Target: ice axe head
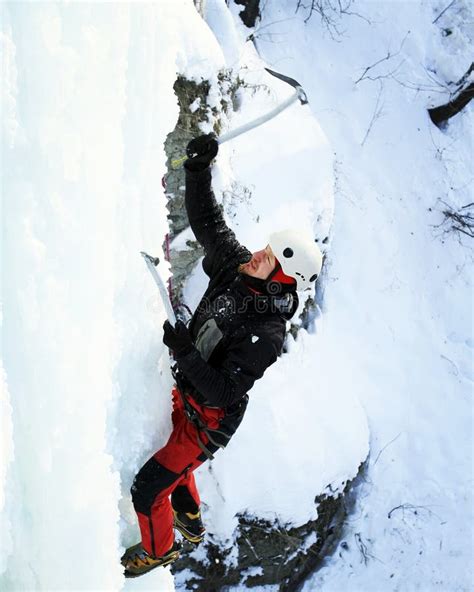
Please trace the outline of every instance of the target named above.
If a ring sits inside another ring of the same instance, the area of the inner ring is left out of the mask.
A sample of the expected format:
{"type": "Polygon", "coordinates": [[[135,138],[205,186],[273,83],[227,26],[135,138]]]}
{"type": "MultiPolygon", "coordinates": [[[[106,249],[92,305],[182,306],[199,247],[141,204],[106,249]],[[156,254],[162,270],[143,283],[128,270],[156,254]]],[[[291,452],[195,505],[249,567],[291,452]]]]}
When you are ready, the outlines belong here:
{"type": "Polygon", "coordinates": [[[272,70],[268,68],[265,68],[266,71],[273,76],[285,82],[295,88],[298,94],[299,99],[301,104],[304,105],[308,103],[308,100],[305,92],[301,85],[294,79],[292,78],[272,70]]]}

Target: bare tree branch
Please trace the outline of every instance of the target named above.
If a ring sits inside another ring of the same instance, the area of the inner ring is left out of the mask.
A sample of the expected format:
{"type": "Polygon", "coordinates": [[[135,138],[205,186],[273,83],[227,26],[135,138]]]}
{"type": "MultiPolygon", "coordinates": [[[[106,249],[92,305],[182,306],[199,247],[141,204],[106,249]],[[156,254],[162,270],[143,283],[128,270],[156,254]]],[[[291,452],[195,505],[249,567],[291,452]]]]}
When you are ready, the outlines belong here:
{"type": "Polygon", "coordinates": [[[452,0],[449,5],[445,7],[437,17],[432,23],[433,24],[435,24],[444,13],[456,2],[456,0],[452,0]]]}
{"type": "Polygon", "coordinates": [[[400,433],[385,445],[379,452],[372,466],[374,466],[377,462],[379,459],[381,455],[388,446],[394,442],[401,436],[402,432],[400,432],[400,433]]]}
{"type": "Polygon", "coordinates": [[[363,139],[360,146],[364,146],[365,143],[375,122],[378,120],[382,113],[383,107],[383,102],[380,106],[380,101],[383,89],[383,85],[384,84],[380,83],[379,93],[378,94],[374,111],[369,126],[363,139]]]}
{"type": "Polygon", "coordinates": [[[445,207],[442,211],[444,218],[442,222],[434,227],[437,228],[444,227],[444,233],[448,233],[452,232],[456,233],[460,233],[474,239],[474,208],[473,210],[474,202],[465,205],[457,209],[457,210],[443,200],[439,200],[445,207]]]}
{"type": "Polygon", "coordinates": [[[467,81],[470,75],[470,74],[474,72],[474,62],[472,62],[470,66],[466,72],[461,78],[460,80],[455,83],[455,86],[459,88],[463,87],[464,85],[467,81]]]}
{"type": "Polygon", "coordinates": [[[367,73],[381,63],[387,61],[400,54],[400,53],[407,38],[411,31],[408,31],[403,39],[397,52],[392,54],[390,50],[387,51],[387,55],[366,68],[362,74],[355,82],[356,85],[363,80],[366,79],[374,80],[382,78],[388,77],[394,74],[398,68],[402,65],[403,61],[391,72],[387,74],[375,77],[370,77],[366,76],[367,73]]]}
{"type": "Polygon", "coordinates": [[[361,14],[349,10],[355,0],[311,0],[310,4],[304,4],[302,0],[298,0],[295,12],[296,13],[301,9],[308,11],[308,13],[304,20],[306,24],[314,13],[318,13],[324,26],[325,25],[331,36],[334,39],[342,34],[338,24],[343,16],[356,16],[364,20],[370,24],[369,20],[361,14]]]}

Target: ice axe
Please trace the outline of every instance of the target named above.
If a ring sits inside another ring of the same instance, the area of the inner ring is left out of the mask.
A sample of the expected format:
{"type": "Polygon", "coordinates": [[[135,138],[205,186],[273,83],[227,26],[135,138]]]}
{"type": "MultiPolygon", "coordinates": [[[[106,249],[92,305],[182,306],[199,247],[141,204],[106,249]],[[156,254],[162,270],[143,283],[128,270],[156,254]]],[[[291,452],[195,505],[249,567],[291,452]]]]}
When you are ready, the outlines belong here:
{"type": "MultiPolygon", "coordinates": [[[[294,79],[265,67],[265,70],[273,76],[285,82],[294,88],[295,92],[291,96],[276,107],[264,115],[220,136],[217,140],[220,145],[255,128],[272,119],[291,105],[298,100],[303,105],[307,104],[308,100],[305,92],[300,84],[294,79]]],[[[175,169],[182,165],[187,158],[187,156],[182,157],[171,161],[171,167],[175,169]]]]}
{"type": "Polygon", "coordinates": [[[176,317],[171,303],[170,298],[163,281],[159,275],[156,268],[160,261],[158,257],[153,257],[147,253],[142,251],[141,253],[150,272],[159,290],[162,300],[164,304],[169,322],[174,326],[176,322],[176,317]]]}

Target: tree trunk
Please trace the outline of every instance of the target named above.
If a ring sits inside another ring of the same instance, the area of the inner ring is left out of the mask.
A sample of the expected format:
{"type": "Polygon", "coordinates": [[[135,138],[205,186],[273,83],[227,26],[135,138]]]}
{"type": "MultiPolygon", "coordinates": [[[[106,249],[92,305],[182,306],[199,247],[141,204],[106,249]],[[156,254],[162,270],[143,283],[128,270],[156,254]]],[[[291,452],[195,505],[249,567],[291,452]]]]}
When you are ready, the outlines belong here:
{"type": "Polygon", "coordinates": [[[445,104],[428,110],[429,115],[433,123],[439,127],[445,122],[463,109],[470,101],[474,95],[474,83],[471,83],[465,88],[452,100],[445,104]]]}
{"type": "Polygon", "coordinates": [[[236,5],[241,5],[245,7],[240,13],[239,15],[244,24],[249,28],[255,27],[257,19],[261,18],[260,11],[259,0],[235,0],[236,5]]]}

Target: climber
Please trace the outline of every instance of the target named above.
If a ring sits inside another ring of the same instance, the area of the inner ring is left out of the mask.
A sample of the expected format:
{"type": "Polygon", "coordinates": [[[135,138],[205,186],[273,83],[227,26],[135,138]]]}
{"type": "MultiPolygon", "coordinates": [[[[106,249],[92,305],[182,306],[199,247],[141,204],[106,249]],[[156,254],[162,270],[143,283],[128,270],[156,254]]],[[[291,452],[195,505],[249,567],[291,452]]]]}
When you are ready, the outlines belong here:
{"type": "Polygon", "coordinates": [[[126,577],[135,577],[161,565],[166,565],[178,558],[180,546],[174,539],[173,527],[194,545],[203,539],[205,530],[200,516],[200,500],[193,473],[195,469],[227,444],[241,422],[248,402],[248,392],[281,353],[285,337],[286,321],[292,317],[298,306],[297,291],[312,289],[322,267],[322,255],[314,240],[300,231],[285,230],[271,234],[265,248],[253,254],[240,244],[226,223],[212,191],[210,165],[218,151],[218,143],[212,134],[192,139],[187,148],[185,202],[191,228],[205,252],[203,268],[209,279],[209,284],[188,326],[179,320],[174,326],[165,321],[163,341],[172,351],[176,363],[173,370],[176,384],[173,390],[172,432],[167,444],[153,455],[138,472],[130,489],[141,532],[141,542],[128,549],[122,558],[126,577]]]}

